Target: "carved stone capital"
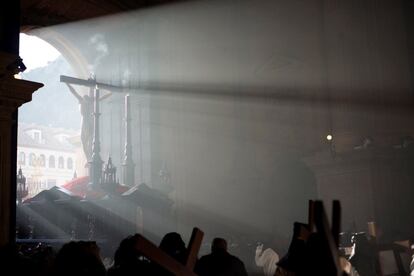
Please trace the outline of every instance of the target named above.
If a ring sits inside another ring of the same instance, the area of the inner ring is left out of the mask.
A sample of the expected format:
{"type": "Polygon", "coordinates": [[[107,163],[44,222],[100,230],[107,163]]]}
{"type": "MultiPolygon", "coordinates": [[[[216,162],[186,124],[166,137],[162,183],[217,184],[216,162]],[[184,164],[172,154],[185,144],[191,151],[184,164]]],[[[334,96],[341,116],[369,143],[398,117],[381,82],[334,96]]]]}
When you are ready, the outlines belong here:
{"type": "Polygon", "coordinates": [[[32,97],[32,93],[38,89],[43,86],[43,84],[35,82],[25,80],[17,79],[14,76],[16,66],[15,62],[19,60],[19,57],[8,53],[0,52],[0,120],[9,119],[11,118],[11,113],[24,103],[31,101],[32,97]]]}

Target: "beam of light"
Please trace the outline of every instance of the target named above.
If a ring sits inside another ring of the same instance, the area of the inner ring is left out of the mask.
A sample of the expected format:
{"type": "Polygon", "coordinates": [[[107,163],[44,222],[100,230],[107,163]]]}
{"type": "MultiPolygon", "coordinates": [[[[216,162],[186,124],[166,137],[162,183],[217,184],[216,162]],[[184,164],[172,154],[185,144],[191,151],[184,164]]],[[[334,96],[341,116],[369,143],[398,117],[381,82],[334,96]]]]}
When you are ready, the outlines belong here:
{"type": "MultiPolygon", "coordinates": [[[[64,239],[68,239],[69,235],[65,232],[65,229],[61,229],[61,225],[59,225],[54,222],[50,221],[50,219],[44,216],[50,213],[53,213],[53,210],[49,210],[49,213],[40,212],[35,210],[33,210],[30,208],[22,207],[24,208],[19,208],[19,211],[21,211],[23,217],[28,216],[32,217],[33,221],[37,225],[33,225],[31,226],[41,225],[41,228],[47,230],[42,234],[49,237],[51,236],[54,237],[59,237],[64,239]]],[[[29,225],[25,225],[26,227],[29,225]]],[[[36,231],[36,229],[33,230],[36,231]]]]}

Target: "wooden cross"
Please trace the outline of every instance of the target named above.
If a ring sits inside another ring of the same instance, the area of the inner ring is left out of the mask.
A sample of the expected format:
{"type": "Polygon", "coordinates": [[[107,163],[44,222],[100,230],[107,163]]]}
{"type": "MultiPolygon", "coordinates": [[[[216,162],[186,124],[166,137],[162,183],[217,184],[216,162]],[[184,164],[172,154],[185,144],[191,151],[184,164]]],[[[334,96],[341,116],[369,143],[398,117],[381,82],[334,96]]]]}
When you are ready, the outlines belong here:
{"type": "Polygon", "coordinates": [[[340,264],[338,247],[339,243],[339,237],[341,214],[341,208],[338,200],[333,201],[332,220],[332,227],[330,228],[329,224],[322,201],[317,201],[310,203],[310,207],[312,204],[312,211],[313,221],[316,227],[317,232],[319,232],[323,237],[321,246],[327,247],[328,252],[327,253],[328,259],[324,262],[335,270],[329,275],[336,276],[341,276],[346,275],[343,270],[340,264]]]}
{"type": "Polygon", "coordinates": [[[193,271],[204,234],[200,229],[194,227],[187,249],[187,253],[184,265],[170,256],[144,237],[139,234],[135,245],[135,249],[139,251],[143,256],[156,263],[173,274],[178,276],[197,276],[193,271]]]}
{"type": "Polygon", "coordinates": [[[94,88],[97,86],[101,89],[106,90],[119,92],[123,92],[123,88],[121,87],[109,84],[98,82],[93,78],[85,79],[81,79],[73,77],[62,75],[60,77],[60,82],[61,82],[83,86],[94,88]]]}
{"type": "Polygon", "coordinates": [[[310,232],[313,232],[313,228],[315,223],[315,219],[314,215],[315,207],[314,209],[315,203],[313,200],[309,200],[308,207],[308,228],[310,232]]]}

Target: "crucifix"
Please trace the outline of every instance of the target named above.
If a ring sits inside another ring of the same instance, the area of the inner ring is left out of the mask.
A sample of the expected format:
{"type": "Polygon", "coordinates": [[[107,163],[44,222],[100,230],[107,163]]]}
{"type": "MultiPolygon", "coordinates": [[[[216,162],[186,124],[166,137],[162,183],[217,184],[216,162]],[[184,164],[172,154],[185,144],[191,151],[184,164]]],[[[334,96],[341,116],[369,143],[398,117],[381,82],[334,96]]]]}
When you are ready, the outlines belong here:
{"type": "Polygon", "coordinates": [[[189,243],[187,247],[187,253],[184,265],[170,256],[155,245],[144,237],[139,235],[135,245],[135,249],[151,261],[156,263],[164,268],[174,275],[185,276],[195,276],[197,275],[193,272],[197,258],[198,252],[201,246],[201,244],[204,234],[201,230],[197,228],[193,228],[192,234],[189,243]]]}
{"type": "Polygon", "coordinates": [[[62,75],[60,77],[60,81],[66,83],[72,93],[79,101],[81,108],[82,121],[81,132],[81,138],[83,147],[89,166],[90,187],[99,187],[101,183],[102,167],[103,162],[100,156],[99,122],[100,109],[99,102],[112,94],[108,93],[101,97],[100,94],[100,89],[103,89],[113,91],[123,91],[120,87],[97,82],[94,76],[86,80],[62,75]],[[89,87],[89,94],[82,97],[74,90],[71,84],[89,87]],[[92,129],[94,133],[90,133],[92,129]]]}
{"type": "Polygon", "coordinates": [[[86,80],[70,77],[62,75],[60,81],[65,83],[68,87],[71,93],[75,96],[78,101],[80,106],[80,110],[82,118],[81,127],[81,139],[84,153],[88,163],[91,159],[92,155],[92,143],[94,124],[94,103],[95,99],[103,100],[111,95],[111,93],[107,93],[107,94],[101,97],[100,96],[96,98],[93,92],[98,89],[98,84],[94,76],[92,76],[86,80]],[[85,95],[81,96],[74,88],[71,84],[89,87],[89,93],[85,95]]]}
{"type": "MultiPolygon", "coordinates": [[[[112,94],[108,93],[101,97],[99,89],[104,89],[113,92],[124,92],[123,88],[118,86],[97,82],[96,78],[92,77],[86,80],[60,75],[60,81],[66,83],[70,91],[78,100],[81,107],[82,122],[81,133],[82,146],[89,165],[89,171],[90,185],[96,187],[100,185],[102,172],[102,160],[100,156],[99,125],[99,102],[112,94]],[[71,84],[89,87],[89,94],[82,97],[75,90],[71,84]]],[[[125,99],[125,147],[123,169],[124,183],[130,186],[134,184],[135,178],[134,174],[135,170],[135,165],[132,159],[131,124],[131,118],[130,97],[126,94],[125,99]]]]}

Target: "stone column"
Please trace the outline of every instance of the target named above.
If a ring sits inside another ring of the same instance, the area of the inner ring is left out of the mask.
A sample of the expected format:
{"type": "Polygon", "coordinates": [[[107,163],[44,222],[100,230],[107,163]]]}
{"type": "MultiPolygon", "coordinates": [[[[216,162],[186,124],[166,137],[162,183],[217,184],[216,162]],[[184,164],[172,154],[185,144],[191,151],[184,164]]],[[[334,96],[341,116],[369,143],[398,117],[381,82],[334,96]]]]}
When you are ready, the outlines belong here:
{"type": "Polygon", "coordinates": [[[43,84],[14,78],[14,73],[12,64],[19,59],[18,55],[0,52],[0,247],[13,241],[15,236],[15,219],[16,197],[16,173],[17,137],[17,108],[26,102],[30,102],[33,92],[43,86],[43,84]]]}

